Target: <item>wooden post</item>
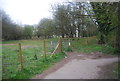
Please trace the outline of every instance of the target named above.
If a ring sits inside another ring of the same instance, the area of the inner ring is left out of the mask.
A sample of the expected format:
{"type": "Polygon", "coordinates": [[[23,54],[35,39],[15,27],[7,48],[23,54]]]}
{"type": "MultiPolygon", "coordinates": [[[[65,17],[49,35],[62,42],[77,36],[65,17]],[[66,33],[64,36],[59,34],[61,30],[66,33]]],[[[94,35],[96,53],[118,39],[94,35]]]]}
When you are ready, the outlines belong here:
{"type": "Polygon", "coordinates": [[[34,50],[34,57],[37,61],[36,49],[35,47],[34,50]]]}
{"type": "Polygon", "coordinates": [[[59,52],[62,52],[62,39],[60,37],[59,44],[59,52]]]}
{"type": "Polygon", "coordinates": [[[61,40],[60,38],[58,44],[59,42],[58,50],[59,48],[59,54],[61,51],[61,40]]]}
{"type": "Polygon", "coordinates": [[[46,58],[46,40],[44,40],[44,56],[42,57],[46,58]]]}
{"type": "Polygon", "coordinates": [[[87,45],[88,44],[88,40],[86,36],[85,41],[85,45],[87,45]]]}
{"type": "Polygon", "coordinates": [[[87,44],[88,46],[88,40],[89,38],[87,36],[87,42],[86,40],[87,44]]]}
{"type": "Polygon", "coordinates": [[[21,69],[23,69],[23,61],[22,52],[21,43],[19,43],[19,49],[20,59],[21,69]]]}
{"type": "Polygon", "coordinates": [[[59,38],[59,43],[58,41],[59,45],[58,47],[59,49],[59,54],[61,51],[61,40],[59,38]]]}

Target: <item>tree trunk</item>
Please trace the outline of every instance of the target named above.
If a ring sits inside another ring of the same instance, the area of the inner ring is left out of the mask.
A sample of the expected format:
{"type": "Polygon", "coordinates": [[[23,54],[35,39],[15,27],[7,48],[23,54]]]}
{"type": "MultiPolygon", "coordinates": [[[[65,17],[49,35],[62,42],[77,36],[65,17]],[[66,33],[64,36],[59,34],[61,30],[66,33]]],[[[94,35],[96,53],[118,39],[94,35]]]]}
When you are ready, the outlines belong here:
{"type": "MultiPolygon", "coordinates": [[[[120,53],[120,24],[118,24],[117,31],[116,35],[117,33],[116,38],[116,50],[117,48],[116,52],[119,53],[120,53]]],[[[118,2],[118,19],[120,22],[120,14],[119,16],[120,10],[120,2],[118,2]]]]}
{"type": "Polygon", "coordinates": [[[64,34],[62,34],[62,38],[64,38],[64,34]]]}
{"type": "Polygon", "coordinates": [[[73,38],[73,32],[71,30],[70,37],[71,38],[73,38]]]}
{"type": "Polygon", "coordinates": [[[105,44],[105,38],[103,34],[101,34],[99,41],[98,39],[98,44],[105,44]]]}

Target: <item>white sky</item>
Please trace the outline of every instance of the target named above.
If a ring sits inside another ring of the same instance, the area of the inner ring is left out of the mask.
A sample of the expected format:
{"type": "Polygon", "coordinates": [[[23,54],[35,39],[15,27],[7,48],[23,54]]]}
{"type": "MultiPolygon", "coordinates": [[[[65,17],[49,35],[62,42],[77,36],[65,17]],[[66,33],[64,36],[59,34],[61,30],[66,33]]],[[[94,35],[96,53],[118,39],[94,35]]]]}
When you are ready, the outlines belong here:
{"type": "Polygon", "coordinates": [[[4,10],[11,18],[13,20],[19,24],[21,23],[22,24],[28,24],[33,25],[31,24],[36,24],[43,18],[51,18],[52,14],[50,11],[51,7],[51,4],[54,4],[56,2],[61,2],[66,0],[0,0],[0,8],[4,9],[4,10]]]}

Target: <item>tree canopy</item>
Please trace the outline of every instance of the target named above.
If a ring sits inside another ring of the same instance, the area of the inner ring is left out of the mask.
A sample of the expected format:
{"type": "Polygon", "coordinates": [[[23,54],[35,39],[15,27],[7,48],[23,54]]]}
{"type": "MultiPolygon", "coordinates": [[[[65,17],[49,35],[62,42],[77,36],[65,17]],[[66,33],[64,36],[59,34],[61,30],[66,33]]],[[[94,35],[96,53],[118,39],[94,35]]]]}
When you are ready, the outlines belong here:
{"type": "Polygon", "coordinates": [[[68,38],[79,37],[77,38],[84,37],[97,36],[98,38],[98,44],[108,44],[114,46],[119,49],[120,47],[120,42],[119,44],[120,38],[119,17],[120,9],[119,7],[120,3],[118,2],[89,2],[91,3],[83,2],[66,2],[68,3],[64,3],[53,5],[52,6],[53,17],[52,19],[48,18],[43,18],[36,26],[32,25],[27,25],[21,26],[13,22],[9,16],[2,10],[0,10],[0,14],[2,14],[2,39],[5,40],[11,40],[26,39],[30,39],[34,37],[41,38],[64,37],[70,37],[68,38]]]}

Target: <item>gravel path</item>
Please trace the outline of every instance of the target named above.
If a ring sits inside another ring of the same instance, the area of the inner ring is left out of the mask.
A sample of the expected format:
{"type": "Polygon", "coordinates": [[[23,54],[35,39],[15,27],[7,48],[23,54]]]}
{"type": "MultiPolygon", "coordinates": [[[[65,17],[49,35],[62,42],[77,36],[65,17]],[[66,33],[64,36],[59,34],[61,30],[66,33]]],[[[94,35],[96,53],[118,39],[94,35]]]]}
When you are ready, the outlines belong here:
{"type": "Polygon", "coordinates": [[[118,58],[108,58],[106,59],[98,59],[100,60],[93,59],[79,60],[77,60],[75,59],[68,63],[64,65],[65,66],[56,71],[50,74],[43,79],[98,79],[99,75],[98,73],[100,70],[101,69],[97,66],[102,66],[113,63],[118,61],[118,58]]]}
{"type": "Polygon", "coordinates": [[[54,66],[46,71],[42,74],[38,75],[34,78],[32,79],[115,79],[115,78],[112,73],[114,72],[110,70],[112,69],[113,71],[113,68],[111,66],[113,63],[118,62],[118,57],[107,57],[107,59],[104,55],[105,59],[104,57],[103,59],[101,54],[96,54],[99,55],[94,57],[94,54],[87,56],[89,55],[75,54],[71,56],[67,56],[70,58],[67,58],[58,63],[54,66]],[[109,67],[107,67],[105,66],[109,65],[109,67]],[[106,67],[107,68],[109,69],[107,71],[106,67]],[[101,74],[105,73],[104,74],[104,75],[101,74]],[[103,70],[105,69],[106,71],[103,70]],[[98,58],[99,57],[101,58],[98,58]],[[114,77],[111,77],[112,76],[114,77]]]}

